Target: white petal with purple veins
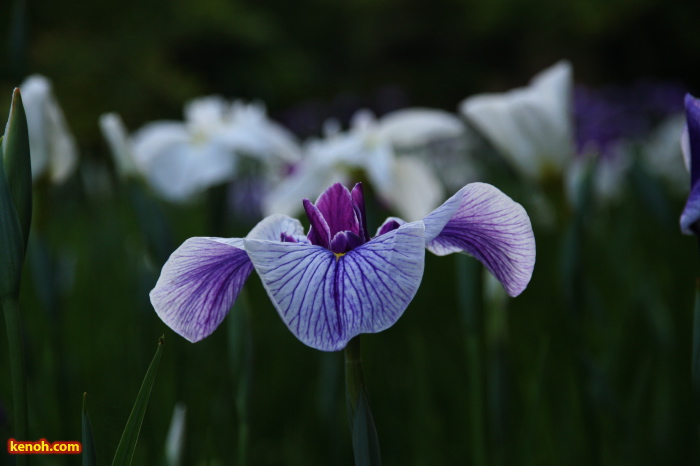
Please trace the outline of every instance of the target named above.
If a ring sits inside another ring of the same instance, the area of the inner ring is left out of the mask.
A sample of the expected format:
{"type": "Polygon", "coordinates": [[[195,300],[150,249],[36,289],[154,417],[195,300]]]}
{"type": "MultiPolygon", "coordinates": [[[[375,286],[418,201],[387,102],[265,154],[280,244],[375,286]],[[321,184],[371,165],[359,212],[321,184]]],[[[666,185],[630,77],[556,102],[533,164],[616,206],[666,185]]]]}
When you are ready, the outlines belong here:
{"type": "Polygon", "coordinates": [[[535,242],[530,220],[524,208],[493,186],[483,183],[473,183],[466,186],[423,220],[426,225],[426,246],[428,250],[440,256],[456,252],[466,252],[478,259],[497,277],[511,297],[516,296],[524,290],[529,282],[534,268],[535,258],[535,242]]]}
{"type": "Polygon", "coordinates": [[[294,335],[307,345],[320,350],[335,351],[344,348],[349,340],[360,333],[375,333],[390,327],[402,314],[414,296],[420,284],[424,266],[424,226],[422,222],[414,222],[373,240],[339,257],[319,246],[246,239],[244,245],[278,313],[294,335]]]}
{"type": "Polygon", "coordinates": [[[279,214],[274,214],[260,221],[250,232],[246,238],[251,239],[256,239],[274,241],[280,241],[281,234],[284,233],[298,240],[305,239],[303,227],[298,220],[279,214]]]}
{"type": "Polygon", "coordinates": [[[162,269],[158,282],[150,294],[151,303],[162,320],[176,332],[192,342],[198,341],[210,335],[223,320],[251,272],[253,267],[243,247],[243,240],[235,238],[230,239],[218,238],[196,237],[187,240],[172,254],[162,269]]]}

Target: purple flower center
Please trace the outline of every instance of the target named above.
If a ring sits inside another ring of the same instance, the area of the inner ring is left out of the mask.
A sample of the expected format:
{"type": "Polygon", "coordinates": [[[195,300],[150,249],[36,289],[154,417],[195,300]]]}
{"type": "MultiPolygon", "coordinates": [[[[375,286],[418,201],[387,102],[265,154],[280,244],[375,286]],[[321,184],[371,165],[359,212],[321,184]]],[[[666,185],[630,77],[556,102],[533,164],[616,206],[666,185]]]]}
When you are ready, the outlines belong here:
{"type": "Polygon", "coordinates": [[[370,239],[366,226],[366,218],[364,198],[361,183],[357,183],[351,192],[340,183],[335,183],[320,195],[316,203],[312,204],[307,198],[302,201],[311,226],[307,237],[311,244],[318,245],[330,250],[337,255],[341,255],[365,243],[370,239]]]}

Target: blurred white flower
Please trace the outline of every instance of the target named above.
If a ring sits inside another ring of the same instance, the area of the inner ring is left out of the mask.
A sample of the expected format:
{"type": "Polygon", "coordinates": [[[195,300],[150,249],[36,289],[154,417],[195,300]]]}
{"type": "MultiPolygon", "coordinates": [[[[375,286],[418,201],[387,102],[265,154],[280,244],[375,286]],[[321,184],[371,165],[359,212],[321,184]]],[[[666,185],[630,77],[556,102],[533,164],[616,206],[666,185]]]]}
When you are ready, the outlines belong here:
{"type": "Polygon", "coordinates": [[[371,112],[364,110],[358,111],[353,117],[350,128],[347,132],[341,132],[336,122],[328,121],[325,128],[326,136],[323,140],[311,140],[306,142],[303,160],[295,167],[294,172],[275,187],[263,200],[263,210],[266,215],[277,213],[293,215],[302,211],[299,199],[308,198],[314,200],[328,185],[338,182],[348,185],[352,170],[363,170],[376,193],[403,217],[409,221],[422,218],[437,206],[444,197],[443,186],[431,166],[421,157],[410,151],[425,145],[434,140],[459,137],[463,135],[464,127],[458,117],[442,111],[426,109],[407,109],[390,113],[378,120],[371,112]]]}
{"type": "Polygon", "coordinates": [[[53,94],[51,83],[46,77],[36,74],[28,77],[20,86],[21,95],[27,119],[30,146],[32,170],[32,176],[34,181],[46,173],[52,183],[60,184],[65,181],[75,169],[78,157],[77,149],[75,141],[67,126],[64,115],[53,94]]]}
{"type": "Polygon", "coordinates": [[[572,160],[574,153],[572,105],[573,93],[572,66],[566,61],[561,61],[533,77],[529,86],[498,94],[482,94],[467,98],[460,105],[460,110],[477,129],[505,156],[515,169],[528,178],[535,180],[541,179],[551,172],[561,174],[565,166],[572,160]]]}
{"type": "Polygon", "coordinates": [[[182,460],[184,449],[184,444],[186,429],[186,405],[179,401],[174,407],[171,423],[167,435],[165,445],[165,457],[167,466],[178,466],[182,464],[182,460]]]}
{"type": "Polygon", "coordinates": [[[683,112],[667,117],[652,133],[643,147],[642,154],[642,160],[650,173],[658,174],[677,195],[686,195],[689,176],[689,149],[683,150],[683,144],[688,145],[685,116],[683,112]]]}
{"type": "Polygon", "coordinates": [[[300,157],[300,150],[296,139],[289,131],[267,118],[265,108],[259,104],[248,104],[238,101],[231,103],[219,97],[211,96],[193,100],[185,106],[185,122],[161,121],[149,123],[129,138],[123,124],[116,114],[108,114],[101,116],[100,123],[103,134],[109,145],[117,167],[121,174],[129,175],[136,171],[142,174],[160,195],[170,201],[184,202],[210,187],[232,179],[238,174],[242,156],[257,159],[265,165],[272,176],[285,164],[296,162],[300,157]]]}

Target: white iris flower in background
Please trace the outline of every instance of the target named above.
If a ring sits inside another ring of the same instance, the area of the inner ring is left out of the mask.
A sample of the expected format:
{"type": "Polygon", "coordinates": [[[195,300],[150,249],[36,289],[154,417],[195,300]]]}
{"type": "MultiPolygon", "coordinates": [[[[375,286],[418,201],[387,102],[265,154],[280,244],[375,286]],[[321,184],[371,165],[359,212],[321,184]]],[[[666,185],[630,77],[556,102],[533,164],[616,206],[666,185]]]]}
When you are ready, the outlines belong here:
{"type": "Polygon", "coordinates": [[[533,77],[529,86],[502,93],[481,94],[467,98],[460,105],[460,111],[503,155],[516,170],[526,177],[533,180],[541,180],[551,173],[561,175],[574,156],[573,116],[572,111],[573,87],[572,68],[569,62],[561,61],[533,77]]]}
{"type": "Polygon", "coordinates": [[[358,111],[353,117],[349,131],[342,132],[328,124],[325,139],[307,141],[304,150],[304,157],[292,173],[263,199],[263,210],[266,215],[277,213],[292,215],[299,213],[302,206],[297,199],[317,197],[328,185],[336,182],[347,183],[354,177],[353,171],[363,171],[379,197],[400,215],[410,221],[420,219],[434,209],[444,197],[444,189],[435,171],[420,154],[421,150],[432,141],[460,137],[464,135],[464,126],[458,117],[442,111],[416,108],[392,112],[379,119],[367,110],[358,111]]]}
{"type": "Polygon", "coordinates": [[[51,83],[46,77],[36,74],[28,77],[20,86],[22,99],[27,119],[31,156],[32,176],[35,181],[43,175],[47,175],[50,181],[57,184],[64,182],[74,172],[78,158],[78,152],[74,138],[69,130],[62,111],[53,93],[51,83]]]}
{"type": "Polygon", "coordinates": [[[185,106],[185,122],[161,121],[149,123],[129,137],[119,117],[114,114],[103,115],[100,120],[101,130],[110,147],[118,169],[124,175],[141,173],[158,193],[168,201],[183,202],[213,186],[230,180],[238,175],[242,157],[249,157],[265,164],[271,176],[280,172],[284,164],[291,164],[299,160],[300,150],[295,137],[286,129],[267,118],[264,106],[257,104],[246,104],[240,101],[229,102],[217,95],[193,100],[185,106]]]}

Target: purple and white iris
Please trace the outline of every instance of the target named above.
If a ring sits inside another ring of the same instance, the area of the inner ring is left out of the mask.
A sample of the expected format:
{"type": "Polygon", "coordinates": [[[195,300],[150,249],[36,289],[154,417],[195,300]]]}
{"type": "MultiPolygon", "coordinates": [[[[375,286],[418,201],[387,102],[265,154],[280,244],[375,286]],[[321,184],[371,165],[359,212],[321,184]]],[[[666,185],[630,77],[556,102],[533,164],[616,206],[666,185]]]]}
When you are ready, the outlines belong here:
{"type": "Polygon", "coordinates": [[[680,220],[680,224],[682,232],[689,235],[693,234],[700,235],[700,124],[700,100],[688,94],[685,96],[685,104],[687,125],[682,140],[682,147],[686,165],[690,172],[691,178],[691,191],[681,216],[680,220]]]}
{"type": "Polygon", "coordinates": [[[210,335],[223,320],[251,272],[255,269],[281,318],[296,337],[308,346],[325,351],[339,351],[357,334],[379,332],[393,325],[403,313],[418,290],[424,270],[425,248],[439,256],[457,252],[465,252],[477,258],[495,275],[511,296],[517,296],[525,289],[531,277],[535,260],[535,243],[530,220],[523,207],[491,185],[480,183],[467,185],[421,221],[407,223],[395,217],[387,219],[372,238],[367,225],[362,187],[359,183],[350,191],[341,184],[334,184],[318,197],[315,205],[305,198],[303,205],[310,223],[309,233],[305,236],[300,221],[281,215],[273,215],[264,219],[244,238],[229,239],[204,237],[190,238],[171,255],[150,295],[151,301],[160,318],[175,331],[193,343],[210,335]]]}

